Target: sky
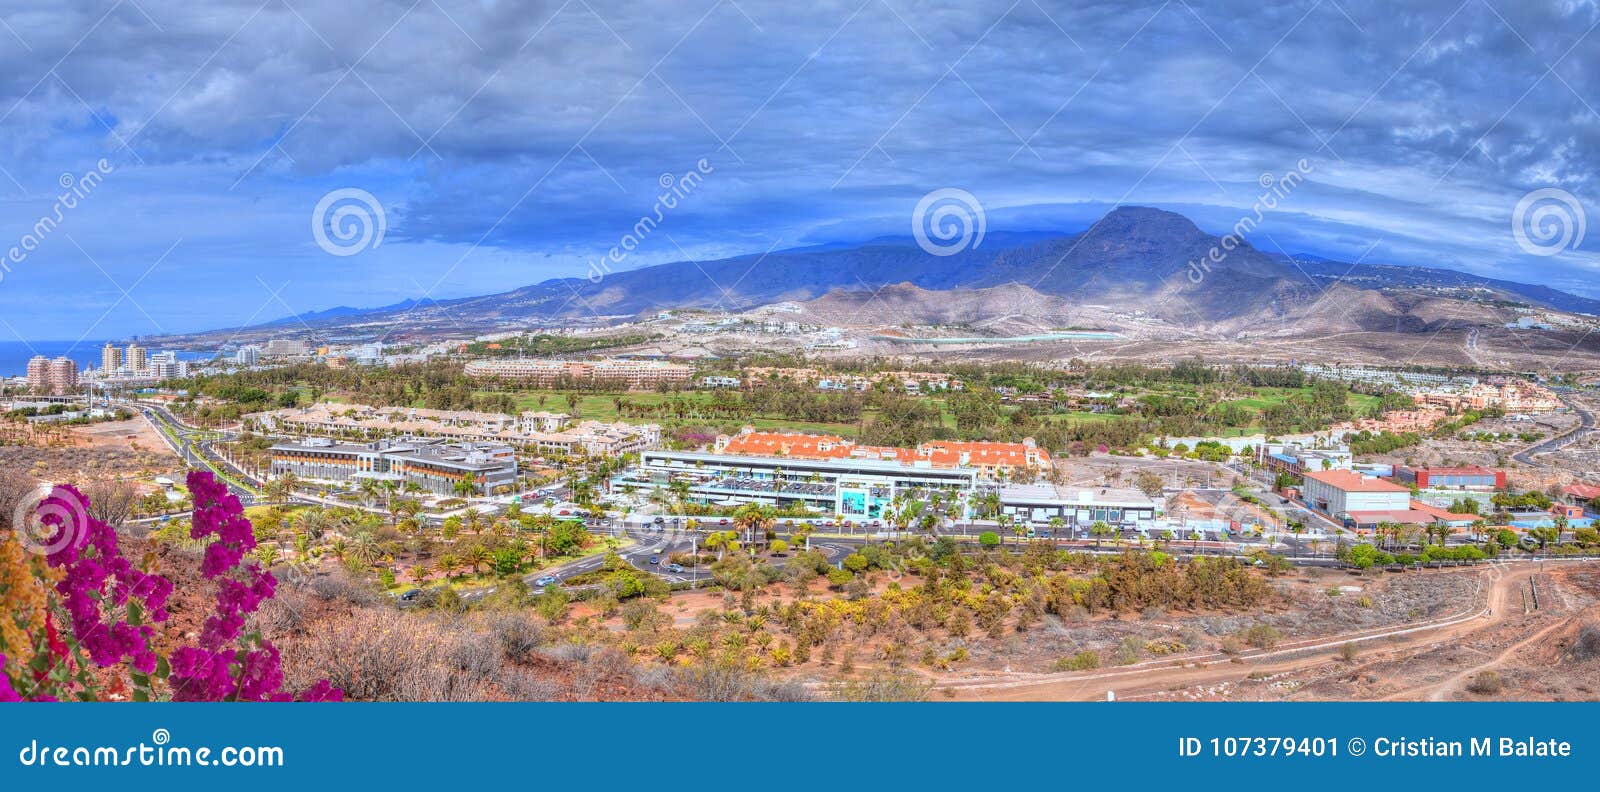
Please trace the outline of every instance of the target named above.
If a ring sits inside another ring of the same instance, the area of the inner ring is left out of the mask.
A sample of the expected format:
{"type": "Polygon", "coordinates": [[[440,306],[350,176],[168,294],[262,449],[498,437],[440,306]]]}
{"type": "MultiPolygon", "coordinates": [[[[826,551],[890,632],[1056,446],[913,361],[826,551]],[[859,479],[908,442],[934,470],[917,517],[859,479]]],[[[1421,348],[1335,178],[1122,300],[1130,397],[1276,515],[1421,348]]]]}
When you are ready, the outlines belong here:
{"type": "Polygon", "coordinates": [[[557,277],[582,277],[646,215],[661,220],[613,269],[910,234],[913,208],[934,189],[967,190],[994,230],[1079,232],[1119,203],[1170,208],[1221,234],[1254,209],[1267,181],[1299,168],[1306,179],[1267,212],[1249,241],[1263,250],[1377,263],[1448,267],[1600,297],[1600,229],[1576,241],[1578,225],[1600,211],[1600,10],[1592,0],[1170,2],[621,0],[341,0],[212,0],[203,4],[149,0],[0,1],[0,339],[104,339],[229,327],[345,305],[363,307],[497,292],[557,277]],[[1516,220],[1562,223],[1573,243],[1525,250],[1512,230],[1516,220]],[[1516,210],[1525,195],[1562,190],[1558,215],[1516,210]],[[693,173],[692,188],[662,204],[663,187],[693,173]]]}

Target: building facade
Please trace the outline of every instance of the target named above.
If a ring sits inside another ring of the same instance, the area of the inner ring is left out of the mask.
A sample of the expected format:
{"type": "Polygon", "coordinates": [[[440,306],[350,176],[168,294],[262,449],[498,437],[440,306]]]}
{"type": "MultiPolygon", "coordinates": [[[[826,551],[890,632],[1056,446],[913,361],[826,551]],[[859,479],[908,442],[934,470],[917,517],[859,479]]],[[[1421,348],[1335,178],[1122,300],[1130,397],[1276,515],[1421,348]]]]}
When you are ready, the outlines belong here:
{"type": "Polygon", "coordinates": [[[1029,437],[1018,443],[931,441],[912,448],[861,445],[839,436],[773,432],[758,432],[746,426],[739,434],[718,436],[714,449],[717,453],[772,456],[813,460],[844,459],[879,460],[939,468],[973,468],[983,479],[1002,479],[1010,481],[1031,481],[1053,469],[1053,459],[1029,437]]]}
{"type": "Polygon", "coordinates": [[[661,385],[682,385],[688,382],[695,370],[691,366],[658,361],[643,361],[616,359],[589,361],[574,361],[523,359],[486,359],[467,362],[464,368],[466,376],[479,379],[488,378],[522,381],[537,387],[546,387],[565,382],[605,382],[621,384],[631,389],[652,388],[661,385]]]}
{"type": "Polygon", "coordinates": [[[60,356],[52,360],[41,355],[30,358],[27,368],[27,379],[30,392],[41,395],[63,396],[77,391],[79,368],[76,362],[65,356],[60,356]]]}
{"type": "Polygon", "coordinates": [[[363,440],[402,436],[436,438],[467,442],[499,443],[543,455],[576,456],[614,456],[656,447],[662,442],[659,425],[581,421],[563,413],[527,411],[515,416],[501,413],[435,410],[419,408],[377,408],[365,405],[321,403],[305,408],[290,408],[247,415],[246,420],[266,431],[363,440]]]}
{"type": "Polygon", "coordinates": [[[101,371],[103,376],[109,376],[122,368],[124,364],[124,350],[108,342],[104,346],[101,351],[101,371]]]}
{"type": "Polygon", "coordinates": [[[1402,466],[1395,469],[1394,477],[1397,482],[1408,485],[1413,484],[1422,489],[1447,489],[1502,490],[1506,485],[1506,472],[1477,466],[1411,468],[1402,466]]]}
{"type": "Polygon", "coordinates": [[[510,446],[476,443],[452,443],[404,438],[359,444],[343,443],[324,438],[310,438],[305,440],[275,444],[271,449],[271,473],[275,477],[290,473],[305,480],[343,482],[366,478],[414,484],[427,492],[438,495],[456,494],[459,481],[470,481],[475,494],[492,494],[497,488],[515,486],[518,466],[510,446]]]}

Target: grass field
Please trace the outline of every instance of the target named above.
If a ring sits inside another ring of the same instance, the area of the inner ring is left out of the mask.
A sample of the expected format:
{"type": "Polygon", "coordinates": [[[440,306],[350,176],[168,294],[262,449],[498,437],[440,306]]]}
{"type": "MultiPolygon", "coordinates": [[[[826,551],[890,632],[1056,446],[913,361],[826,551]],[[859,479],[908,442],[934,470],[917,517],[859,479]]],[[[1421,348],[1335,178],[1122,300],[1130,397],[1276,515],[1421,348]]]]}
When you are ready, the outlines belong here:
{"type": "MultiPolygon", "coordinates": [[[[754,416],[746,420],[705,418],[623,418],[617,409],[618,399],[637,405],[658,405],[670,399],[695,403],[711,403],[713,392],[691,391],[667,394],[652,391],[630,392],[577,392],[575,407],[569,405],[568,392],[553,390],[520,390],[508,392],[480,391],[480,394],[509,393],[519,411],[575,412],[580,418],[610,422],[621,420],[649,420],[669,428],[715,426],[731,429],[733,424],[747,424],[761,430],[780,430],[851,437],[857,435],[859,427],[856,423],[811,422],[794,420],[774,415],[754,416]]],[[[1272,406],[1283,404],[1292,397],[1310,392],[1310,388],[1259,387],[1246,390],[1246,395],[1225,402],[1258,412],[1272,406]]],[[[1045,421],[1101,423],[1123,420],[1125,416],[1083,411],[1074,411],[1044,415],[1045,421]]],[[[1148,392],[1179,398],[1201,398],[1201,390],[1182,384],[1165,384],[1148,392]]],[[[1351,393],[1348,403],[1360,412],[1378,404],[1378,397],[1351,393]]],[[[1230,427],[1223,433],[1228,436],[1250,435],[1264,431],[1253,419],[1249,424],[1230,427]]],[[[956,429],[955,417],[941,397],[924,397],[940,406],[943,426],[956,429]]],[[[872,420],[874,410],[866,410],[865,420],[872,420]]]]}

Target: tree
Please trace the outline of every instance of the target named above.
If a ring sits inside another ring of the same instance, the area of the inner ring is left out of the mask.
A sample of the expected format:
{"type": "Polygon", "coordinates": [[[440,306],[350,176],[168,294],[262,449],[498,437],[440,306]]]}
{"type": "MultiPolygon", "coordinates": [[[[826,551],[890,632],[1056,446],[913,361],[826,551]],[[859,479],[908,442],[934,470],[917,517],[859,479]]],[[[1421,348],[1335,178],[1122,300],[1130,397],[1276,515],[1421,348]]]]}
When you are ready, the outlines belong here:
{"type": "Polygon", "coordinates": [[[1134,481],[1136,487],[1148,496],[1153,498],[1158,496],[1164,491],[1164,482],[1159,475],[1151,471],[1143,470],[1136,474],[1134,481]]]}
{"type": "Polygon", "coordinates": [[[733,523],[746,535],[747,541],[753,545],[766,540],[766,533],[775,522],[772,509],[764,505],[755,503],[746,503],[738,508],[732,516],[733,523]]]}
{"type": "Polygon", "coordinates": [[[273,566],[280,557],[280,550],[277,544],[270,543],[260,545],[255,549],[254,554],[263,566],[269,568],[273,566]]]}
{"type": "Polygon", "coordinates": [[[448,578],[454,577],[457,572],[462,568],[462,560],[453,553],[446,553],[439,558],[437,564],[438,569],[448,578]]]}
{"type": "Polygon", "coordinates": [[[412,567],[410,572],[413,582],[420,587],[426,585],[428,579],[431,575],[433,571],[425,561],[412,567]]]}
{"type": "Polygon", "coordinates": [[[788,549],[788,544],[785,540],[779,539],[774,539],[769,546],[769,551],[774,554],[784,554],[788,549]]]}
{"type": "Polygon", "coordinates": [[[1112,527],[1104,521],[1098,520],[1091,525],[1089,530],[1091,535],[1095,537],[1095,546],[1097,550],[1100,548],[1102,537],[1108,536],[1114,533],[1112,527]]]}
{"type": "Polygon", "coordinates": [[[488,548],[479,543],[474,543],[463,551],[461,555],[461,560],[472,569],[474,574],[480,574],[483,567],[489,565],[493,560],[491,552],[488,548]]]}

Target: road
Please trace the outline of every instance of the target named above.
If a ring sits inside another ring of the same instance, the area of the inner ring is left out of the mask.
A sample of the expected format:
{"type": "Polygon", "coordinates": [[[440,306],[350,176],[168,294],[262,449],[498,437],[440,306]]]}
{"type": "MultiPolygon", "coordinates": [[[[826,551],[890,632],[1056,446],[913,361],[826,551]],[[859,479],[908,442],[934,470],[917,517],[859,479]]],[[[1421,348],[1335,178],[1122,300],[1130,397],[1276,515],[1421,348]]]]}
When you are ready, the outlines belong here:
{"type": "Polygon", "coordinates": [[[209,445],[220,437],[228,437],[223,433],[204,430],[184,424],[163,407],[130,402],[125,405],[138,411],[189,468],[202,468],[216,473],[232,493],[237,496],[242,504],[248,506],[256,500],[256,494],[245,482],[254,481],[249,475],[216,454],[209,445]]]}
{"type": "Polygon", "coordinates": [[[1513,454],[1512,458],[1521,463],[1536,467],[1549,467],[1542,462],[1535,460],[1536,456],[1562,448],[1596,428],[1594,415],[1578,401],[1563,394],[1557,394],[1560,399],[1579,416],[1580,422],[1578,426],[1566,433],[1540,442],[1513,454]]]}
{"type": "MultiPolygon", "coordinates": [[[[1363,646],[1372,641],[1386,653],[1428,647],[1525,618],[1520,608],[1512,607],[1518,589],[1540,570],[1533,564],[1496,564],[1481,569],[1480,595],[1462,611],[1438,619],[1315,638],[1289,643],[1274,649],[1231,656],[1218,653],[1146,662],[1122,668],[1089,673],[1015,674],[1005,681],[952,681],[942,686],[953,690],[957,699],[990,700],[1104,700],[1108,691],[1114,691],[1119,701],[1156,696],[1178,689],[1221,684],[1255,675],[1276,675],[1302,671],[1328,663],[1332,653],[1348,642],[1363,646]]],[[[1454,676],[1443,683],[1433,683],[1394,694],[1401,698],[1414,698],[1440,690],[1447,694],[1454,676]]]]}

